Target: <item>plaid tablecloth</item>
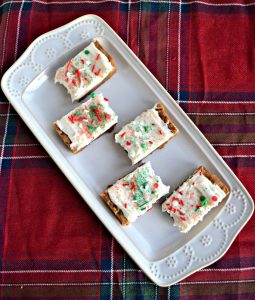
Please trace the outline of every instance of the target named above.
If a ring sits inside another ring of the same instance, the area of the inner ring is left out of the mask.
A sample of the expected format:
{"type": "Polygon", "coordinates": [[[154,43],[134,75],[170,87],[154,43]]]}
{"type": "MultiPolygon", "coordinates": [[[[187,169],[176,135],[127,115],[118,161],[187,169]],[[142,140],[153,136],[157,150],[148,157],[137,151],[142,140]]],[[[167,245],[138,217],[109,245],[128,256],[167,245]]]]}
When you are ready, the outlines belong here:
{"type": "MultiPolygon", "coordinates": [[[[1,93],[0,106],[0,142],[1,146],[0,177],[0,216],[1,294],[4,300],[18,297],[45,298],[132,299],[247,299],[255,300],[255,224],[253,218],[239,235],[225,256],[213,265],[168,288],[160,288],[153,284],[131,260],[94,215],[46,153],[1,93]]],[[[22,53],[37,36],[87,13],[97,14],[110,24],[159,80],[201,130],[255,198],[255,4],[254,0],[154,1],[101,0],[95,1],[77,0],[50,1],[42,0],[6,1],[0,3],[1,18],[0,33],[0,66],[2,74],[22,53]]]]}

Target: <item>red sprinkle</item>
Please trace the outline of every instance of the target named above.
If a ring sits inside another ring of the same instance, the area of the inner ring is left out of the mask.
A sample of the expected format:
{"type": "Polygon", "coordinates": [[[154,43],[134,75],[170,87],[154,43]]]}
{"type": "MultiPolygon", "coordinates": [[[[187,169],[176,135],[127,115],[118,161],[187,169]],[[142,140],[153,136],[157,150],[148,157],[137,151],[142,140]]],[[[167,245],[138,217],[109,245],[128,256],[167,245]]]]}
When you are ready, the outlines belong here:
{"type": "Polygon", "coordinates": [[[68,118],[72,124],[73,122],[74,124],[74,117],[75,116],[72,115],[68,116],[68,118]]]}
{"type": "Polygon", "coordinates": [[[84,59],[81,59],[82,64],[84,65],[85,63],[84,59]]]}
{"type": "Polygon", "coordinates": [[[174,196],[172,199],[172,201],[176,201],[174,200],[179,201],[179,198],[174,196]]]}
{"type": "Polygon", "coordinates": [[[180,217],[180,220],[185,221],[187,220],[183,217],[180,217]]]}
{"type": "Polygon", "coordinates": [[[95,113],[97,118],[100,123],[103,121],[100,115],[100,113],[98,109],[96,107],[94,110],[94,114],[95,113]]]}
{"type": "Polygon", "coordinates": [[[182,206],[184,206],[184,202],[181,200],[180,199],[179,204],[182,206]]]}
{"type": "Polygon", "coordinates": [[[124,183],[121,185],[125,186],[129,186],[129,184],[128,183],[124,183]]]}
{"type": "Polygon", "coordinates": [[[99,117],[101,116],[97,114],[96,116],[99,122],[101,123],[103,121],[101,117],[99,117]]]}
{"type": "Polygon", "coordinates": [[[75,87],[77,85],[75,80],[73,78],[72,83],[75,87]]]}
{"type": "Polygon", "coordinates": [[[162,136],[163,134],[163,132],[160,128],[159,132],[162,136]]]}
{"type": "Polygon", "coordinates": [[[215,201],[219,200],[218,199],[217,196],[212,196],[212,200],[215,201]]]}
{"type": "Polygon", "coordinates": [[[104,98],[105,101],[109,102],[109,99],[108,98],[104,98]]]}
{"type": "Polygon", "coordinates": [[[192,182],[192,186],[196,185],[195,184],[195,182],[192,182]]]}
{"type": "Polygon", "coordinates": [[[183,195],[183,192],[182,191],[178,191],[179,194],[182,195],[183,195]]]}
{"type": "Polygon", "coordinates": [[[97,70],[94,74],[97,76],[100,74],[101,70],[101,68],[97,70]]]}
{"type": "Polygon", "coordinates": [[[172,211],[174,214],[176,211],[176,209],[171,206],[170,205],[169,210],[172,211]]]}
{"type": "Polygon", "coordinates": [[[68,118],[73,124],[75,121],[80,122],[84,120],[88,120],[87,119],[86,117],[79,117],[74,115],[70,115],[69,117],[68,115],[68,118]]]}
{"type": "Polygon", "coordinates": [[[149,144],[153,144],[153,142],[151,141],[149,141],[149,144]]]}
{"type": "Polygon", "coordinates": [[[152,210],[153,208],[152,206],[151,208],[147,210],[147,212],[152,210]]]}
{"type": "Polygon", "coordinates": [[[126,145],[129,146],[131,145],[131,142],[130,141],[126,141],[126,145]]]}
{"type": "Polygon", "coordinates": [[[87,77],[84,77],[84,78],[89,84],[89,81],[87,77]]]}
{"type": "Polygon", "coordinates": [[[72,64],[72,62],[73,61],[69,60],[66,66],[65,74],[66,76],[69,69],[72,64]]]}
{"type": "Polygon", "coordinates": [[[123,139],[126,134],[126,132],[124,132],[120,135],[121,139],[122,137],[123,139]]]}
{"type": "Polygon", "coordinates": [[[127,204],[125,202],[124,204],[124,208],[127,208],[127,204]]]}
{"type": "Polygon", "coordinates": [[[79,117],[78,116],[77,121],[81,121],[86,120],[88,119],[85,117],[79,117]]]}
{"type": "Polygon", "coordinates": [[[136,186],[135,182],[132,182],[131,186],[131,190],[136,190],[136,186]]]}
{"type": "Polygon", "coordinates": [[[77,69],[78,70],[74,70],[76,71],[72,74],[77,75],[79,83],[80,85],[81,83],[81,74],[79,70],[77,69]]]}
{"type": "Polygon", "coordinates": [[[110,120],[111,119],[111,115],[106,113],[105,116],[107,120],[110,120]]]}
{"type": "Polygon", "coordinates": [[[100,54],[99,53],[96,57],[96,61],[100,58],[100,54]]]}
{"type": "Polygon", "coordinates": [[[91,70],[93,74],[95,69],[95,64],[94,63],[91,70]]]}
{"type": "Polygon", "coordinates": [[[159,184],[158,186],[158,183],[154,183],[153,186],[154,188],[158,188],[159,184]]]}
{"type": "Polygon", "coordinates": [[[65,78],[65,81],[68,82],[70,80],[67,78],[65,78]]]}
{"type": "Polygon", "coordinates": [[[178,211],[180,215],[184,215],[184,213],[178,209],[176,210],[178,211]]]}

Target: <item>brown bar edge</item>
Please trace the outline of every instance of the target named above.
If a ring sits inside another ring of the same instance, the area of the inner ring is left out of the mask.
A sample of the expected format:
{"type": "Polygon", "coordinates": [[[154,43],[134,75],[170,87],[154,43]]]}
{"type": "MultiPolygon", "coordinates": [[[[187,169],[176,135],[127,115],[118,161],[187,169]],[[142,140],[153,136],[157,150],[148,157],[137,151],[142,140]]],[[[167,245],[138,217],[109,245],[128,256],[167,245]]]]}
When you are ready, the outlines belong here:
{"type": "Polygon", "coordinates": [[[105,191],[100,194],[101,197],[107,205],[112,211],[117,218],[121,224],[121,225],[125,226],[129,224],[129,222],[126,218],[123,213],[111,200],[109,195],[107,191],[105,191]]]}

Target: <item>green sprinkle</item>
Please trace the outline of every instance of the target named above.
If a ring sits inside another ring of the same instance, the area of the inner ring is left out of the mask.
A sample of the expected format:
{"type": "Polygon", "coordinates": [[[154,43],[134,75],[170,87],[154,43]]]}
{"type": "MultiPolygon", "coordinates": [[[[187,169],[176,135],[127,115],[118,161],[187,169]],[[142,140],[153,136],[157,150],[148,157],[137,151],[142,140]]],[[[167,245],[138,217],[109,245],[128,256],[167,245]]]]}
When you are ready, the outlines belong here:
{"type": "Polygon", "coordinates": [[[155,194],[155,190],[153,190],[152,189],[151,194],[155,194]]]}
{"type": "Polygon", "coordinates": [[[147,134],[148,131],[148,127],[146,126],[144,126],[144,129],[147,134]]]}
{"type": "Polygon", "coordinates": [[[95,94],[93,91],[90,95],[93,99],[95,95],[95,94]]]}
{"type": "Polygon", "coordinates": [[[93,126],[87,125],[88,129],[92,132],[94,132],[96,130],[93,126]]]}
{"type": "Polygon", "coordinates": [[[90,54],[90,51],[89,50],[85,50],[84,52],[86,55],[90,54]]]}
{"type": "Polygon", "coordinates": [[[152,126],[155,126],[155,123],[151,123],[152,126]]]}
{"type": "Polygon", "coordinates": [[[137,200],[137,197],[134,193],[133,198],[135,200],[137,200]]]}
{"type": "Polygon", "coordinates": [[[206,198],[205,200],[201,201],[201,205],[204,207],[206,207],[208,204],[208,202],[206,198]]]}
{"type": "Polygon", "coordinates": [[[98,106],[94,105],[93,105],[89,108],[92,110],[93,112],[93,110],[98,108],[98,106]]]}
{"type": "Polygon", "coordinates": [[[204,207],[206,207],[208,204],[208,202],[205,196],[201,195],[203,196],[200,196],[201,205],[204,207]]]}
{"type": "Polygon", "coordinates": [[[142,146],[140,147],[145,148],[146,146],[146,144],[144,143],[140,145],[142,146]]]}
{"type": "Polygon", "coordinates": [[[147,182],[145,182],[142,184],[143,188],[146,188],[147,184],[147,182]]]}
{"type": "Polygon", "coordinates": [[[197,207],[195,210],[195,212],[199,212],[197,211],[201,210],[197,207]]]}

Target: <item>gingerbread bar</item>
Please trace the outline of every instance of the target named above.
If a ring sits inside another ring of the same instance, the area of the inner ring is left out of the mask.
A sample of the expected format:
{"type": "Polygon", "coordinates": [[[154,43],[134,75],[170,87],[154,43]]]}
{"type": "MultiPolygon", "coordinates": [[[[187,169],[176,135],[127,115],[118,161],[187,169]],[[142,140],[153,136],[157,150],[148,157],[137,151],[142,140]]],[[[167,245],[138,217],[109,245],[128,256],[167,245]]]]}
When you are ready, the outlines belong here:
{"type": "Polygon", "coordinates": [[[205,167],[202,166],[196,170],[194,174],[190,177],[176,190],[166,200],[162,205],[162,210],[163,212],[167,211],[174,220],[174,226],[177,226],[181,232],[185,233],[187,232],[200,221],[202,221],[203,217],[212,209],[218,205],[229,193],[229,188],[225,184],[221,182],[219,178],[209,172],[205,167]]]}
{"type": "Polygon", "coordinates": [[[96,94],[92,93],[90,99],[86,102],[80,105],[59,120],[54,123],[53,126],[56,131],[59,135],[63,141],[74,154],[80,151],[94,140],[111,128],[117,123],[118,117],[109,105],[109,101],[106,97],[105,99],[102,94],[96,94]]]}
{"type": "Polygon", "coordinates": [[[150,162],[147,163],[139,167],[134,171],[116,182],[115,184],[111,186],[105,191],[100,195],[118,219],[122,225],[127,225],[131,223],[135,222],[138,217],[144,214],[149,210],[152,209],[152,205],[163,196],[169,192],[169,186],[164,185],[162,181],[159,176],[155,175],[154,171],[151,166],[150,162]]]}
{"type": "Polygon", "coordinates": [[[92,42],[72,59],[68,61],[65,65],[57,70],[55,77],[55,83],[59,83],[63,85],[71,96],[72,101],[79,100],[90,93],[107,80],[116,72],[116,68],[114,60],[112,58],[100,44],[96,39],[94,42],[92,42]]]}
{"type": "Polygon", "coordinates": [[[137,163],[143,159],[148,155],[155,150],[160,147],[162,148],[168,141],[178,134],[178,130],[169,117],[165,111],[164,107],[161,103],[157,103],[153,108],[148,110],[137,117],[131,122],[123,127],[121,131],[115,135],[115,142],[120,144],[127,152],[129,157],[133,164],[137,163]]]}

